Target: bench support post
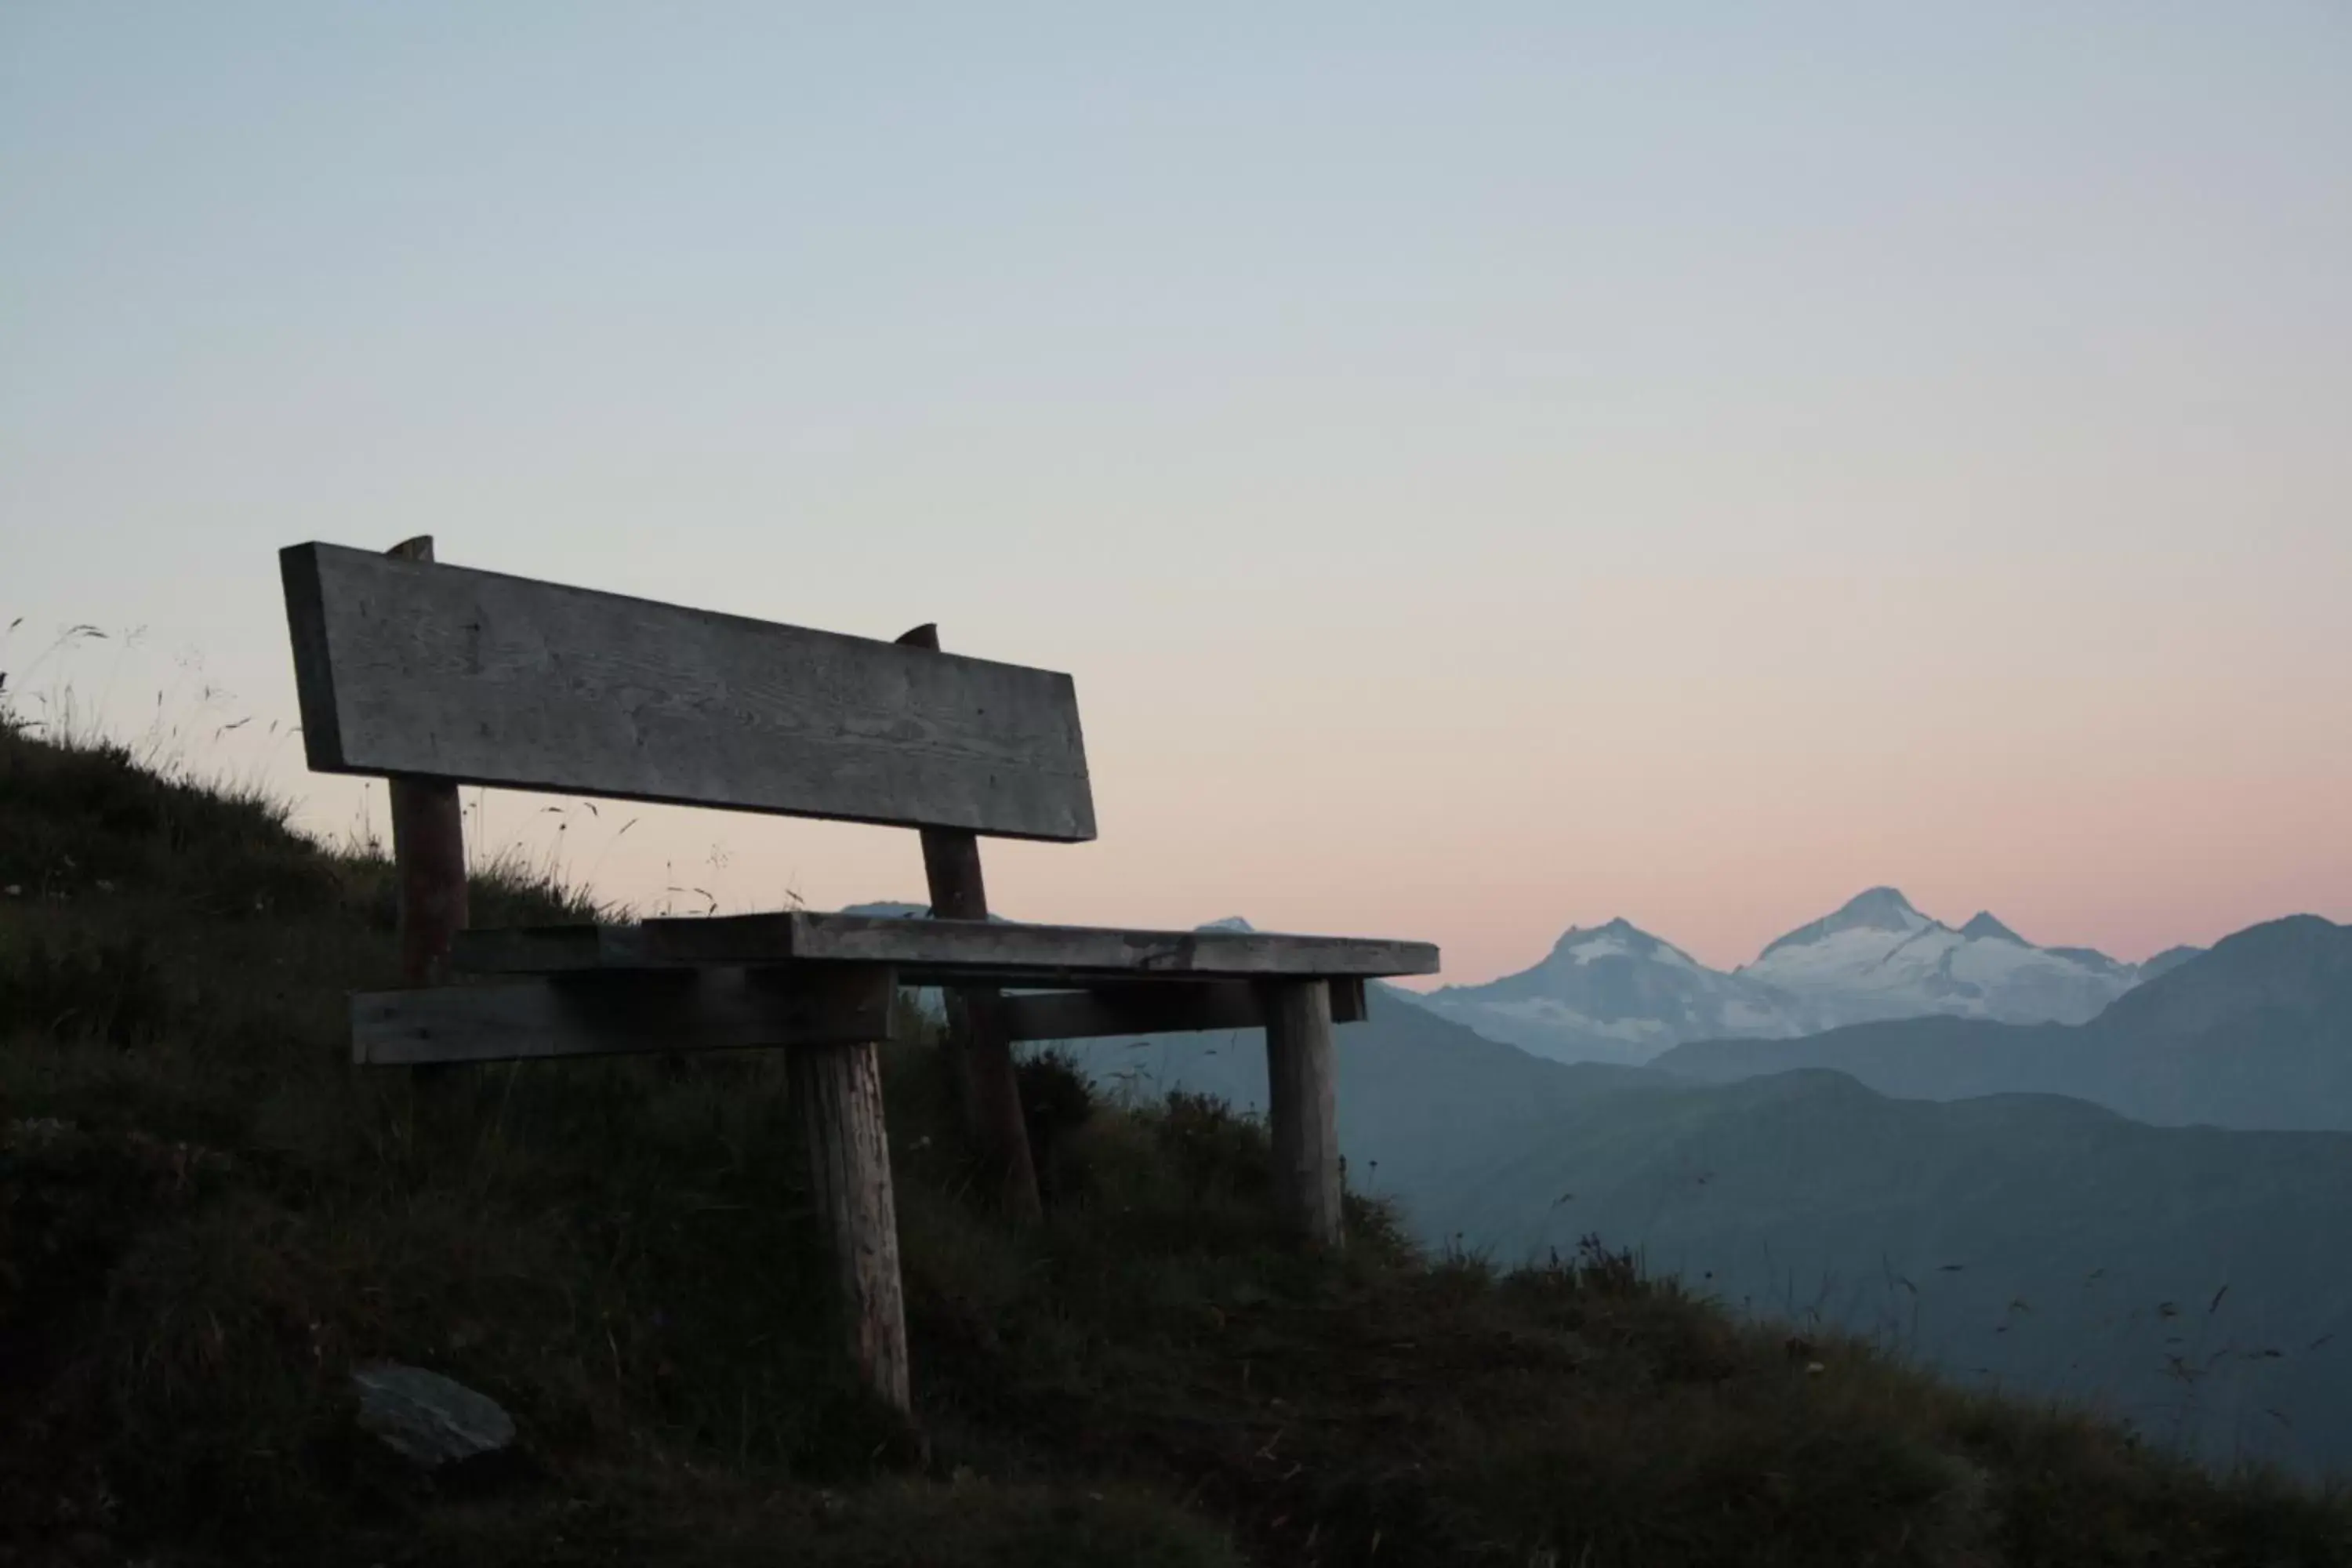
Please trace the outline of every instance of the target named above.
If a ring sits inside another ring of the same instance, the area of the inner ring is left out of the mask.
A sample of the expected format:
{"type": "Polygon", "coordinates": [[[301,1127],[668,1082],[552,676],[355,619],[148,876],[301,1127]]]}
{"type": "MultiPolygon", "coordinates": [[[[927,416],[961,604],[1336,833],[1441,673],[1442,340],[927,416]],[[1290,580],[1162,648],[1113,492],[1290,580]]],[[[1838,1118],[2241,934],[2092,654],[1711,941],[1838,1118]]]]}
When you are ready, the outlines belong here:
{"type": "Polygon", "coordinates": [[[1264,983],[1271,1133],[1276,1202],[1285,1221],[1312,1246],[1337,1247],[1342,1242],[1341,1171],[1337,1126],[1335,1056],[1329,986],[1325,980],[1264,983]]]}
{"type": "Polygon", "coordinates": [[[910,1411],[908,1364],[893,1192],[877,1047],[873,1043],[800,1047],[790,1052],[790,1093],[800,1110],[814,1204],[830,1246],[835,1273],[839,1314],[849,1357],[861,1382],[877,1396],[902,1413],[910,1411]]]}
{"type": "MultiPolygon", "coordinates": [[[[397,942],[400,984],[412,988],[437,984],[446,980],[453,939],[468,923],[468,899],[461,805],[455,783],[394,776],[387,780],[397,900],[397,942]]],[[[389,549],[388,556],[431,563],[435,554],[430,536],[416,536],[389,549]]],[[[422,1067],[415,1071],[429,1078],[436,1069],[422,1067]]]]}
{"type": "Polygon", "coordinates": [[[467,924],[467,896],[461,810],[455,785],[394,777],[387,780],[398,900],[398,947],[401,982],[412,987],[437,984],[446,979],[453,937],[467,924]]]}
{"type": "MultiPolygon", "coordinates": [[[[946,989],[950,1048],[955,1057],[968,1131],[996,1185],[995,1198],[1003,1213],[1018,1221],[1036,1218],[1043,1210],[1021,1103],[1017,1078],[999,991],[993,986],[961,986],[946,989]]],[[[932,915],[941,919],[985,921],[988,910],[977,836],[957,829],[923,828],[920,837],[932,915]]],[[[897,638],[900,645],[940,650],[936,625],[925,624],[897,638]]]]}

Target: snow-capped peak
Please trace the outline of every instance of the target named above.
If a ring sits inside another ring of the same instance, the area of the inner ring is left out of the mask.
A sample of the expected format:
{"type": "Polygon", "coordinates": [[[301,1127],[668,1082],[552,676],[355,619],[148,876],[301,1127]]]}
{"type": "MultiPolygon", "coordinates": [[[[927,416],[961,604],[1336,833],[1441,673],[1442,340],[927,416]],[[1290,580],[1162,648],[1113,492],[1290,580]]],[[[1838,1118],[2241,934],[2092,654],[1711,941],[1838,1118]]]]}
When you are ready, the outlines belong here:
{"type": "Polygon", "coordinates": [[[1679,949],[1619,917],[1594,928],[1570,927],[1559,938],[1546,962],[1546,966],[1589,963],[1602,959],[1619,958],[1646,960],[1685,968],[1696,967],[1696,962],[1679,949]]]}
{"type": "Polygon", "coordinates": [[[1566,931],[1542,963],[1485,984],[1445,986],[1414,1000],[1485,1035],[1562,1060],[1643,1061],[1671,1044],[1708,1037],[1794,1036],[1874,1019],[1942,1014],[2016,1022],[2084,1022],[2144,975],[2089,950],[2036,948],[1989,912],[1979,912],[1958,931],[1926,915],[1893,887],[1875,887],[1769,945],[1754,963],[1727,975],[1622,919],[1566,931]]]}
{"type": "Polygon", "coordinates": [[[1958,931],[1924,915],[1893,888],[1876,888],[1858,896],[1834,913],[1775,941],[1740,973],[1807,998],[1843,1023],[1937,1013],[2017,1021],[2085,1021],[2132,984],[2132,973],[2097,955],[2042,949],[2027,942],[1989,912],[1980,912],[1958,931]]]}
{"type": "Polygon", "coordinates": [[[1620,918],[1595,927],[1571,927],[1541,962],[1526,970],[1481,985],[1444,987],[1416,998],[1420,1004],[1496,1038],[1562,1060],[1641,1061],[1682,1040],[1731,1035],[1788,1035],[1802,1032],[1800,1023],[1783,1016],[1778,993],[1709,969],[1678,948],[1620,918]]]}
{"type": "Polygon", "coordinates": [[[1963,937],[2005,941],[2022,946],[2032,946],[1989,911],[1979,911],[1958,930],[1963,937]]]}
{"type": "Polygon", "coordinates": [[[1769,944],[1759,955],[1759,963],[1777,950],[1810,944],[1843,932],[1859,931],[1888,932],[1899,935],[1916,932],[1937,923],[1917,910],[1895,888],[1883,886],[1871,889],[1853,898],[1833,913],[1789,932],[1769,944]]]}

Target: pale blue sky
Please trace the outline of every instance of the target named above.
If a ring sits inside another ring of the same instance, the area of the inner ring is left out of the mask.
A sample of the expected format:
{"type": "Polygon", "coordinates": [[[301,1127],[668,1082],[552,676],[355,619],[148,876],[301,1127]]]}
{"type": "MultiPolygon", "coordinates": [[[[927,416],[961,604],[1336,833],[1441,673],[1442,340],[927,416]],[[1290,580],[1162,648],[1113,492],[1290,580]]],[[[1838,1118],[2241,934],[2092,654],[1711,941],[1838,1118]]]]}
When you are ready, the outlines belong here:
{"type": "MultiPolygon", "coordinates": [[[[306,537],[373,545],[430,531],[446,559],[883,637],[936,618],[950,645],[1077,675],[1103,807],[1099,846],[992,850],[1003,904],[1030,916],[1174,922],[1244,910],[1264,923],[1434,937],[1463,980],[1531,959],[1563,924],[1623,913],[1722,963],[1875,880],[1955,921],[1989,903],[2032,936],[2143,952],[2297,908],[2352,917],[2352,9],[2341,5],[1558,7],[943,7],[835,16],[782,6],[16,5],[0,13],[0,615],[29,618],[0,657],[19,668],[66,622],[147,626],[153,659],[194,648],[246,711],[291,716],[272,551],[306,537]]],[[[859,829],[662,819],[672,862],[724,836],[735,902],[771,903],[788,881],[819,904],[918,888],[910,838],[859,829]]],[[[631,845],[599,877],[642,898],[671,876],[631,845]]],[[[352,805],[286,768],[322,821],[352,805]]]]}

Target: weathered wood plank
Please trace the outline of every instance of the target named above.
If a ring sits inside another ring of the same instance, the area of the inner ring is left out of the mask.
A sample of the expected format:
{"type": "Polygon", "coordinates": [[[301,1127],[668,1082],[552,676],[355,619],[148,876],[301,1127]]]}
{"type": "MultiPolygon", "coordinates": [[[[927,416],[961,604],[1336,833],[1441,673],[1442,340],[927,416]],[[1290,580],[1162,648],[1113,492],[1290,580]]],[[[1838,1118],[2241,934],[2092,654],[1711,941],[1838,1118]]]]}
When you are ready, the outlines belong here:
{"type": "Polygon", "coordinates": [[[474,973],[552,973],[574,969],[684,966],[712,963],[769,963],[799,959],[894,964],[904,970],[909,984],[934,984],[971,975],[1013,985],[1034,981],[1150,975],[1242,978],[1282,976],[1369,977],[1436,973],[1439,949],[1426,942],[1226,931],[1160,931],[788,911],[769,914],[648,921],[628,926],[559,926],[463,932],[457,941],[457,967],[474,973]]]}
{"type": "Polygon", "coordinates": [[[316,772],[386,774],[1062,841],[1092,839],[1096,828],[1073,682],[1066,675],[312,542],[280,552],[308,763],[316,772]]]}
{"type": "MultiPolygon", "coordinates": [[[[1001,1016],[1001,994],[992,985],[966,985],[947,989],[948,1047],[956,1060],[967,1131],[1002,1211],[1018,1222],[1041,1215],[1042,1203],[1024,1118],[1015,1068],[1001,1016]]],[[[985,922],[989,913],[978,838],[962,829],[925,827],[919,835],[932,917],[985,922]]],[[[927,623],[899,637],[898,645],[940,652],[936,624],[927,623]]]]}
{"type": "MultiPolygon", "coordinates": [[[[444,781],[394,776],[387,781],[397,900],[396,937],[402,984],[412,987],[442,983],[447,976],[450,949],[456,932],[468,924],[468,903],[462,811],[456,784],[444,781]]],[[[431,562],[435,553],[431,536],[419,536],[399,542],[385,553],[399,560],[431,562]]]]}
{"type": "Polygon", "coordinates": [[[886,966],[796,966],[789,971],[727,968],[646,973],[579,973],[521,981],[356,994],[352,1000],[353,1061],[365,1065],[477,1062],[575,1056],[803,1046],[887,1037],[895,978],[886,966]]]}
{"type": "Polygon", "coordinates": [[[1212,930],[1172,932],[993,922],[893,920],[882,917],[794,912],[797,928],[792,942],[798,957],[848,962],[880,962],[952,969],[1198,975],[1382,975],[1436,972],[1438,954],[1434,945],[1416,942],[1212,930]]]}
{"type": "Polygon", "coordinates": [[[1336,1113],[1336,1070],[1329,993],[1325,984],[1314,981],[1265,982],[1269,1083],[1269,1117],[1276,1202],[1286,1221],[1309,1244],[1337,1247],[1342,1241],[1341,1172],[1336,1113]]]}
{"type": "Polygon", "coordinates": [[[859,1379],[879,1398],[904,1414],[910,1409],[909,1373],[892,1181],[876,1047],[863,1043],[814,1047],[793,1052],[790,1059],[791,1093],[799,1109],[817,1216],[828,1236],[835,1269],[838,1313],[847,1352],[859,1379]]]}
{"type": "MultiPolygon", "coordinates": [[[[1263,1027],[1268,1017],[1256,984],[1232,980],[1146,982],[1076,991],[1016,994],[1003,998],[1003,1015],[1008,1038],[1013,1041],[1076,1040],[1140,1035],[1263,1027]]],[[[1361,982],[1331,982],[1333,1023],[1356,1023],[1365,1016],[1361,982]]]]}

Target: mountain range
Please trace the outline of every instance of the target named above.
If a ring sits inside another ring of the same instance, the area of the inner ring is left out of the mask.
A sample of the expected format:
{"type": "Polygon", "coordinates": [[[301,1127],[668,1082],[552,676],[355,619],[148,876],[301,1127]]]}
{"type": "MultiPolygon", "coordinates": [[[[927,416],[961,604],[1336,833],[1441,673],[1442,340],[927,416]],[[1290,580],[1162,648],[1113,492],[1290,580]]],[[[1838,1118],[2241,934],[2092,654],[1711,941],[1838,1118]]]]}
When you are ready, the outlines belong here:
{"type": "Polygon", "coordinates": [[[2136,985],[2172,968],[2200,951],[2182,946],[2135,966],[2085,947],[2037,947],[1988,911],[1956,928],[1921,913],[1896,889],[1880,886],[1769,943],[1755,961],[1727,973],[1702,964],[1681,949],[1623,921],[1566,931],[1544,960],[1528,969],[1484,984],[1443,987],[1415,998],[1421,1005],[1484,1036],[1558,1061],[1645,1062],[1685,1042],[1709,1039],[1790,1039],[1864,1022],[1933,1016],[2024,1024],[2086,1022],[2136,985]]]}
{"type": "MultiPolygon", "coordinates": [[[[1408,992],[1373,984],[1368,1019],[1337,1033],[1339,1121],[1350,1187],[1389,1197],[1424,1244],[1514,1263],[1598,1241],[1738,1310],[1863,1334],[1956,1376],[2088,1404],[2214,1463],[2270,1460],[2309,1474],[2352,1468],[2352,1260],[2315,1243],[2352,1199],[2352,929],[2296,916],[2133,967],[2085,950],[2036,949],[1987,914],[1954,929],[1926,918],[1891,889],[1874,889],[1727,974],[1622,921],[1567,933],[1545,965],[1477,991],[1506,1003],[1563,994],[1563,971],[1580,1000],[1633,1046],[1740,1015],[1760,992],[1786,1009],[1780,1024],[1901,1000],[1952,1012],[1835,1027],[1813,1037],[1703,1039],[1661,1050],[1653,1066],[1548,1060],[1455,1024],[1408,992]],[[2007,1023],[1993,1016],[2071,994],[2046,982],[2053,963],[2119,987],[2116,999],[2084,1023],[2007,1023]]],[[[1184,1089],[1262,1110],[1267,1089],[1262,1033],[1236,1030],[1078,1042],[1062,1048],[1105,1093],[1148,1096],[1184,1089]]]]}
{"type": "Polygon", "coordinates": [[[1657,1057],[1654,1066],[1690,1079],[1719,1082],[1806,1068],[1833,1068],[1885,1095],[1947,1101],[1996,1093],[2029,1092],[2069,1095],[2154,1124],[2352,1131],[2352,929],[2307,914],[2266,923],[2226,938],[2210,952],[2141,985],[2083,1025],[2014,1025],[1977,1018],[1917,1018],[1843,1027],[1794,1040],[1721,1039],[1685,1043],[1657,1057]]]}
{"type": "MultiPolygon", "coordinates": [[[[1838,1070],[1781,1070],[1795,1042],[1738,1040],[1709,1050],[1759,1053],[1752,1074],[1722,1083],[1646,1067],[1551,1062],[1485,1038],[1375,985],[1367,1021],[1338,1031],[1339,1124],[1351,1187],[1391,1196],[1425,1243],[1515,1262],[1596,1238],[1738,1308],[1865,1333],[1959,1377],[2092,1403],[2215,1461],[2266,1458],[2308,1472],[2352,1466],[2352,1259],[2322,1243],[2352,1197],[2352,1133],[2146,1125],[2078,1099],[2013,1091],[1988,1076],[1978,1098],[1943,1101],[1891,1098],[1838,1070]]],[[[2293,1019],[2310,1054],[2352,1058],[2347,929],[2304,918],[2253,928],[2135,991],[2093,1026],[2016,1026],[1950,1017],[1867,1026],[1936,1038],[1976,1029],[2042,1042],[2096,1037],[2112,1074],[2139,1074],[2188,1113],[2199,1093],[2227,1093],[2243,1043],[2293,1019]]],[[[1266,1068],[1257,1030],[1074,1043],[1066,1051],[1106,1090],[1145,1094],[1182,1088],[1263,1108],[1266,1068]]],[[[2352,1072],[2294,1078],[2269,1110],[2307,1126],[2352,1127],[2352,1072]]],[[[2267,1077],[2274,1059],[2258,1053],[2244,1076],[2267,1077]]]]}

